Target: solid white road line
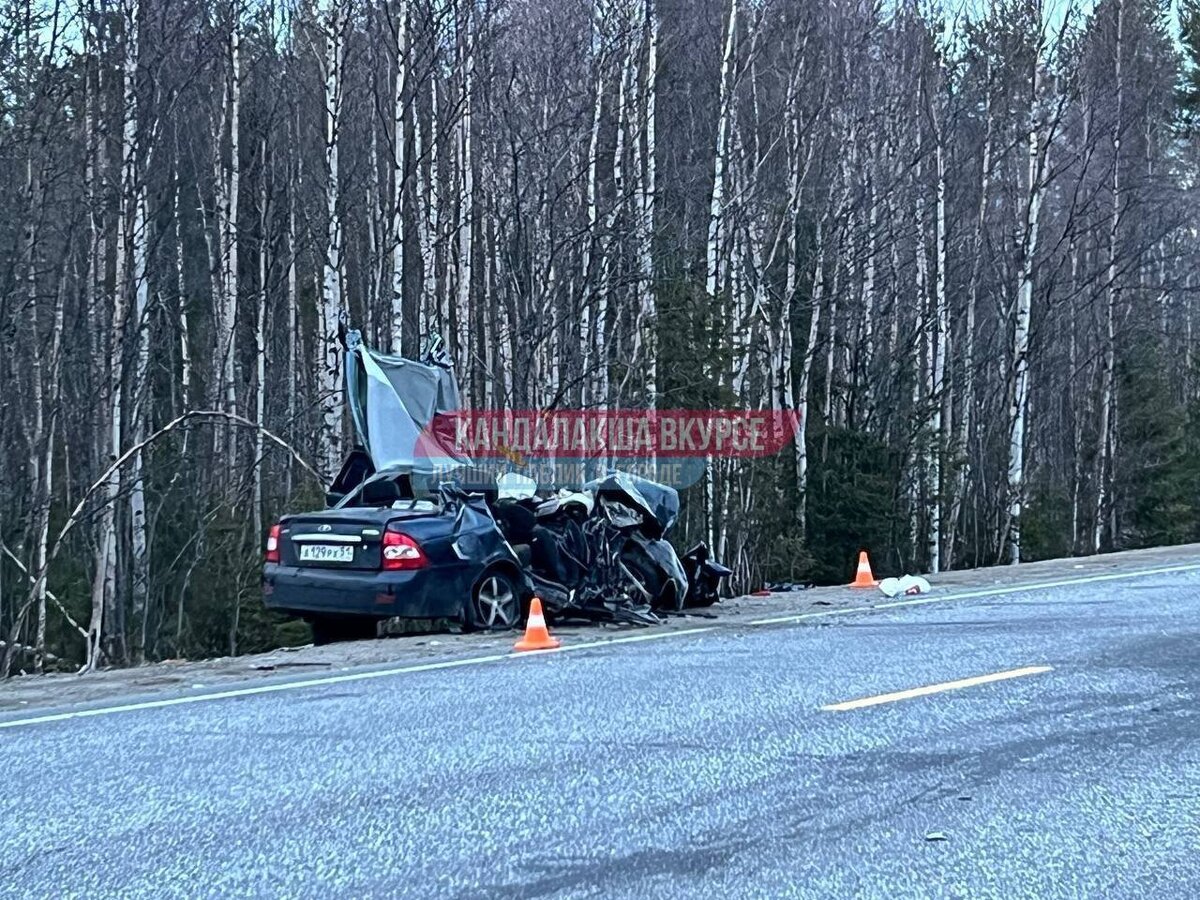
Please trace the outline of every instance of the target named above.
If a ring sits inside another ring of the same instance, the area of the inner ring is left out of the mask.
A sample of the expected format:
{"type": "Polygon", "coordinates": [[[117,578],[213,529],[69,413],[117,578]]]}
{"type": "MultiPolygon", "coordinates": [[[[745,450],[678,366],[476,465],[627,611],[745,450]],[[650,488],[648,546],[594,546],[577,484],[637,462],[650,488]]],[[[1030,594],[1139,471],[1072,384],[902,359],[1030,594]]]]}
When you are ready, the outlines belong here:
{"type": "Polygon", "coordinates": [[[1083,576],[1031,583],[1006,585],[943,595],[924,595],[908,599],[875,604],[862,607],[844,608],[749,621],[750,626],[756,626],[791,623],[810,619],[857,612],[931,604],[1070,586],[1131,579],[1161,574],[1200,571],[1200,564],[1183,564],[1172,566],[1128,572],[1083,576]]]}
{"type": "Polygon", "coordinates": [[[161,708],[330,685],[369,680],[397,675],[478,665],[531,656],[599,648],[612,644],[641,642],[701,633],[715,630],[715,625],[697,628],[641,634],[569,645],[554,649],[519,653],[515,652],[412,665],[261,685],[109,706],[67,711],[0,722],[0,730],[4,729],[135,711],[161,708]]]}
{"type": "Polygon", "coordinates": [[[828,705],[820,707],[825,711],[847,711],[959,689],[1053,671],[1051,666],[1030,666],[1022,668],[952,681],[828,705]]]}
{"type": "MultiPolygon", "coordinates": [[[[642,634],[568,645],[551,650],[520,653],[505,653],[328,676],[281,683],[276,683],[110,706],[68,711],[5,721],[0,721],[0,730],[24,726],[100,716],[124,712],[152,709],[367,680],[403,674],[480,665],[515,658],[592,649],[609,645],[657,640],[714,631],[721,625],[642,634]]],[[[1174,572],[1200,571],[1200,564],[1185,564],[1131,572],[1077,577],[1037,583],[1008,585],[941,596],[920,597],[863,607],[835,609],[729,624],[757,626],[792,623],[878,609],[917,605],[1032,591],[1049,588],[1135,578],[1174,572]]]]}

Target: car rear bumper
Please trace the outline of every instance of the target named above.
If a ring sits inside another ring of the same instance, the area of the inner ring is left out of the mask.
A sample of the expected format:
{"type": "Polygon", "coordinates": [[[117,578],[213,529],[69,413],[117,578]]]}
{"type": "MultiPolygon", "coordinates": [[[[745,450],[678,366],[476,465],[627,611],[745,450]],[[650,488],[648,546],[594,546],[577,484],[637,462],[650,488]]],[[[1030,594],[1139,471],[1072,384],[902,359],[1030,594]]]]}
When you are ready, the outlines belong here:
{"type": "Polygon", "coordinates": [[[384,618],[461,618],[470,585],[458,586],[458,578],[448,578],[436,569],[393,572],[352,571],[341,569],[322,570],[267,563],[264,570],[263,581],[264,604],[270,609],[300,615],[351,615],[384,618]]]}

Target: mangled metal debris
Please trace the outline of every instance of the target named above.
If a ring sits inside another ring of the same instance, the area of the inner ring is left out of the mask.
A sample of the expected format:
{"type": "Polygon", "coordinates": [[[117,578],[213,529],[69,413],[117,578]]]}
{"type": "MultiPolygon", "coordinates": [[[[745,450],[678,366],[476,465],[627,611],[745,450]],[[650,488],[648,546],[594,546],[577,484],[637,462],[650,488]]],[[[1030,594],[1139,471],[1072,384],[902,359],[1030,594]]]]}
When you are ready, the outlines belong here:
{"type": "Polygon", "coordinates": [[[721,580],[731,571],[713,560],[706,546],[701,543],[680,558],[665,536],[678,517],[679,503],[675,489],[631,474],[615,472],[584,485],[581,491],[563,490],[549,498],[500,496],[492,503],[499,528],[513,546],[530,583],[551,616],[643,624],[657,624],[662,614],[716,603],[721,580]]]}
{"type": "Polygon", "coordinates": [[[393,618],[458,620],[468,629],[511,628],[518,624],[531,597],[538,596],[549,618],[655,624],[664,615],[717,602],[722,580],[732,574],[701,543],[680,557],[666,537],[679,515],[679,497],[674,488],[632,474],[615,471],[571,489],[539,497],[537,481],[517,471],[490,472],[485,480],[438,423],[459,410],[458,389],[447,361],[434,347],[418,362],[369,350],[354,331],[347,336],[346,374],[349,405],[361,445],[352,450],[327,494],[328,510],[283,517],[271,530],[263,571],[266,605],[310,620],[317,643],[374,634],[376,622],[393,618]]]}

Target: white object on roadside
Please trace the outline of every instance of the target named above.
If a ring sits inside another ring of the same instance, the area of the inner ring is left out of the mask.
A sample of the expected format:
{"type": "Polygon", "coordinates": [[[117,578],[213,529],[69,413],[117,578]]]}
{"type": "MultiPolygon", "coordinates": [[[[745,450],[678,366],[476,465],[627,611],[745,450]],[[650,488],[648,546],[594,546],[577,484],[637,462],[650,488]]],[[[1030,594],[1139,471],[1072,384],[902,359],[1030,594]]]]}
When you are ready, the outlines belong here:
{"type": "Polygon", "coordinates": [[[911,595],[927,593],[931,590],[931,585],[925,578],[906,574],[899,578],[892,577],[883,579],[879,584],[879,588],[887,597],[893,597],[902,594],[911,595]]]}

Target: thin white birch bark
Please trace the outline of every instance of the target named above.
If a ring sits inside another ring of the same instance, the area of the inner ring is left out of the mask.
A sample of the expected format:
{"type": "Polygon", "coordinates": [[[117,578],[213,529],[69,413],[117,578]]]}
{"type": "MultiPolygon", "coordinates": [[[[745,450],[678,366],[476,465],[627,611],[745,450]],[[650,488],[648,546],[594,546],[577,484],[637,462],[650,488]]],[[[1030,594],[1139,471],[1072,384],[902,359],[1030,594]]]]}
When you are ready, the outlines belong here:
{"type": "MultiPolygon", "coordinates": [[[[721,235],[726,202],[726,174],[732,104],[732,68],[737,26],[738,0],[730,0],[720,72],[718,121],[714,162],[714,179],[710,202],[706,256],[706,291],[710,299],[716,297],[721,281],[721,235]]],[[[716,510],[715,505],[715,474],[712,455],[708,454],[705,461],[703,488],[707,543],[711,547],[715,547],[716,510]]]]}
{"type": "MultiPolygon", "coordinates": [[[[297,424],[297,407],[299,352],[298,316],[299,312],[298,279],[298,262],[299,250],[297,240],[296,217],[297,197],[302,185],[301,168],[298,159],[292,159],[289,165],[292,176],[288,189],[287,260],[287,359],[287,407],[289,435],[294,435],[297,424]]],[[[292,466],[289,456],[287,471],[289,480],[287,486],[290,495],[292,466]]]]}
{"type": "Polygon", "coordinates": [[[962,392],[953,441],[953,453],[957,467],[950,501],[946,535],[946,569],[952,567],[955,553],[955,538],[965,498],[970,470],[969,442],[975,409],[975,343],[976,315],[980,288],[984,235],[989,205],[995,120],[992,95],[992,62],[990,54],[986,63],[985,130],[982,152],[979,197],[971,246],[971,269],[966,294],[966,309],[958,352],[962,373],[962,392]]]}
{"type": "Polygon", "coordinates": [[[583,244],[581,309],[578,330],[578,338],[580,346],[581,406],[585,407],[590,403],[591,363],[593,347],[591,318],[594,299],[592,263],[593,249],[599,240],[598,229],[598,186],[599,140],[603,105],[604,85],[601,59],[597,58],[592,123],[588,153],[586,197],[588,232],[583,244]]]}
{"type": "MultiPolygon", "coordinates": [[[[929,361],[932,338],[929,317],[929,277],[926,238],[927,229],[923,174],[923,161],[919,161],[916,170],[916,193],[914,207],[914,243],[917,299],[914,320],[912,406],[917,412],[931,402],[929,379],[929,361]]],[[[921,552],[920,548],[928,546],[928,531],[923,538],[920,533],[921,493],[929,463],[927,446],[921,447],[921,433],[915,430],[912,434],[911,470],[908,475],[909,499],[909,539],[914,558],[921,552]]]]}
{"type": "MultiPolygon", "coordinates": [[[[254,541],[265,540],[263,498],[263,459],[265,451],[264,437],[266,386],[266,318],[267,314],[269,261],[268,254],[269,205],[267,176],[264,170],[260,175],[258,204],[259,214],[258,279],[257,306],[255,320],[255,370],[254,393],[254,422],[258,427],[254,436],[254,448],[251,475],[253,482],[252,536],[254,541]]],[[[260,142],[260,157],[265,168],[267,159],[267,142],[264,137],[260,142]]]]}
{"type": "Polygon", "coordinates": [[[717,295],[720,278],[720,242],[721,224],[726,201],[726,174],[732,104],[732,66],[737,26],[738,0],[730,0],[725,40],[720,72],[719,105],[716,144],[714,158],[714,181],[711,195],[706,256],[706,291],[711,298],[717,295]]]}
{"type": "Polygon", "coordinates": [[[470,390],[472,315],[471,303],[474,221],[474,180],[472,146],[472,111],[475,56],[472,7],[474,0],[461,0],[466,8],[461,18],[461,106],[458,123],[459,182],[458,277],[458,292],[456,308],[456,367],[460,381],[470,390]]]}
{"type": "MultiPolygon", "coordinates": [[[[132,220],[137,202],[137,91],[139,0],[123,0],[121,13],[124,32],[122,75],[122,119],[120,195],[115,244],[114,285],[110,343],[111,367],[106,427],[109,435],[108,449],[113,461],[121,456],[125,398],[123,366],[131,289],[128,254],[132,220]]],[[[114,467],[105,482],[99,519],[97,565],[92,588],[92,614],[89,626],[86,669],[93,669],[105,654],[124,658],[124,640],[117,609],[117,534],[115,512],[121,485],[120,468],[114,467]],[[111,621],[106,625],[105,620],[111,612],[111,621]]]]}
{"type": "MultiPolygon", "coordinates": [[[[228,332],[224,337],[224,371],[222,379],[225,393],[223,409],[230,413],[237,413],[236,341],[239,297],[238,245],[240,190],[240,117],[241,95],[240,34],[240,9],[236,3],[231,5],[231,19],[229,41],[229,118],[230,152],[228,166],[228,185],[225,248],[225,267],[224,286],[225,322],[228,332]]],[[[229,428],[224,430],[227,436],[226,451],[228,464],[236,465],[236,430],[229,428]]]]}
{"type": "Polygon", "coordinates": [[[645,22],[647,46],[647,58],[645,80],[645,147],[641,173],[641,205],[639,223],[639,310],[634,357],[642,360],[645,396],[648,408],[655,409],[657,404],[657,307],[654,286],[654,260],[653,247],[655,228],[656,182],[656,139],[658,43],[659,28],[658,17],[653,0],[645,0],[645,22]]]}
{"type": "Polygon", "coordinates": [[[795,446],[795,465],[798,496],[797,520],[801,523],[807,522],[807,489],[808,459],[806,435],[809,416],[809,396],[813,365],[816,355],[820,331],[825,287],[824,262],[824,221],[817,223],[815,245],[815,267],[812,283],[811,309],[806,342],[796,383],[796,406],[798,417],[798,427],[795,446]]]}
{"type": "Polygon", "coordinates": [[[403,338],[405,276],[405,199],[407,178],[406,155],[406,89],[409,64],[408,55],[408,0],[397,0],[395,15],[396,40],[395,44],[396,60],[394,78],[393,117],[393,156],[392,160],[393,192],[391,235],[392,249],[391,346],[393,353],[400,355],[404,353],[403,338]]]}
{"type": "Polygon", "coordinates": [[[946,285],[948,262],[946,209],[945,137],[938,126],[935,145],[936,187],[936,247],[937,269],[935,278],[933,328],[929,366],[930,419],[926,465],[926,496],[928,520],[927,560],[930,574],[940,572],[940,555],[942,540],[941,517],[941,459],[944,442],[945,420],[945,392],[944,377],[949,329],[946,285]]]}
{"type": "MultiPolygon", "coordinates": [[[[192,404],[192,371],[190,321],[185,273],[185,261],[182,231],[178,169],[179,146],[177,133],[172,161],[172,231],[175,253],[175,272],[178,313],[180,363],[180,398],[182,411],[186,411],[192,404]]],[[[186,447],[187,435],[185,431],[184,439],[186,447]]]]}
{"type": "Polygon", "coordinates": [[[429,135],[428,194],[426,200],[428,220],[424,238],[423,251],[425,292],[430,314],[436,313],[436,329],[448,339],[446,332],[450,325],[449,296],[447,292],[438,292],[439,276],[437,255],[441,237],[441,176],[439,163],[440,155],[441,134],[438,80],[433,78],[430,85],[430,116],[429,135]]]}
{"type": "Polygon", "coordinates": [[[342,353],[340,331],[344,317],[342,244],[343,234],[339,205],[340,193],[339,151],[343,86],[344,39],[347,19],[342,0],[335,0],[327,16],[324,68],[325,84],[325,189],[327,232],[323,269],[321,317],[321,357],[320,380],[322,420],[319,436],[320,457],[326,474],[333,475],[341,463],[341,445],[344,398],[342,394],[342,353]]]}
{"type": "MultiPolygon", "coordinates": [[[[137,338],[134,376],[130,381],[131,411],[130,418],[132,443],[140,444],[146,433],[146,402],[149,355],[149,287],[147,271],[147,229],[145,188],[138,184],[132,233],[132,265],[134,298],[134,322],[137,338]]],[[[131,593],[134,633],[133,662],[142,662],[147,639],[147,603],[149,584],[149,550],[147,533],[143,454],[139,449],[131,460],[131,487],[129,503],[131,535],[131,593]]]]}
{"type": "Polygon", "coordinates": [[[1091,544],[1092,553],[1100,552],[1103,540],[1106,514],[1109,501],[1113,434],[1112,423],[1114,416],[1115,322],[1116,308],[1120,301],[1120,287],[1118,283],[1117,250],[1121,220],[1122,186],[1120,175],[1121,137],[1123,114],[1124,89],[1122,64],[1124,19],[1124,0],[1115,0],[1116,34],[1114,52],[1114,80],[1116,91],[1116,108],[1112,128],[1111,208],[1109,225],[1103,334],[1097,452],[1095,467],[1096,497],[1091,544]]]}
{"type": "Polygon", "coordinates": [[[1030,320],[1035,283],[1041,209],[1044,195],[1044,163],[1049,147],[1043,147],[1040,101],[1041,83],[1039,52],[1034,58],[1030,80],[1031,92],[1028,128],[1026,137],[1028,152],[1027,174],[1028,192],[1021,232],[1021,267],[1013,319],[1013,340],[1010,359],[1012,378],[1007,476],[1008,513],[1007,540],[1010,562],[1017,565],[1021,560],[1021,522],[1025,499],[1025,443],[1030,388],[1028,360],[1030,320]]]}

